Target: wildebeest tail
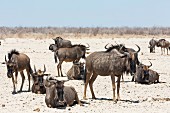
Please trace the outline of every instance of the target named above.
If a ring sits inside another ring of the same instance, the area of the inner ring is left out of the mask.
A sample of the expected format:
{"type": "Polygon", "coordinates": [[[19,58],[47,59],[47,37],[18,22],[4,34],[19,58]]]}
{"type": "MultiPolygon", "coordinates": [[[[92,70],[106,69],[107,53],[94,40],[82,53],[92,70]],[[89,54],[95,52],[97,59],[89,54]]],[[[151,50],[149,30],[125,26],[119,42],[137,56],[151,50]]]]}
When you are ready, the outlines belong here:
{"type": "Polygon", "coordinates": [[[58,53],[57,51],[53,53],[55,54],[54,55],[55,63],[57,63],[57,59],[58,53]]]}
{"type": "Polygon", "coordinates": [[[86,83],[86,74],[87,72],[86,67],[85,65],[84,76],[84,83],[86,83]]]}
{"type": "Polygon", "coordinates": [[[29,63],[29,71],[32,76],[33,72],[33,71],[29,63]]]}

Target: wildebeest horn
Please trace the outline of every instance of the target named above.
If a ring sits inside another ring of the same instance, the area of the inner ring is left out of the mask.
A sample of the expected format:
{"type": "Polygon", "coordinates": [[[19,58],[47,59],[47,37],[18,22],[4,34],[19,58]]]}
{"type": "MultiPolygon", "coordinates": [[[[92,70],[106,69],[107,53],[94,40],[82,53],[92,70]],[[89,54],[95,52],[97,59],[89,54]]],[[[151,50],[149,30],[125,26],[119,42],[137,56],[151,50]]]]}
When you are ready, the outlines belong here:
{"type": "Polygon", "coordinates": [[[91,47],[90,46],[87,42],[88,47],[85,48],[87,48],[91,47]]]}
{"type": "Polygon", "coordinates": [[[109,43],[105,45],[105,49],[108,49],[107,46],[109,43]]]}
{"type": "Polygon", "coordinates": [[[44,69],[43,73],[47,72],[46,71],[46,68],[44,63],[44,69]]]}
{"type": "Polygon", "coordinates": [[[5,62],[7,62],[6,55],[5,56],[5,62]]]}
{"type": "Polygon", "coordinates": [[[46,80],[49,82],[51,82],[56,83],[57,81],[58,80],[54,79],[55,78],[51,76],[47,76],[46,80]]]}
{"type": "Polygon", "coordinates": [[[135,44],[138,48],[137,54],[139,51],[140,53],[140,47],[136,44],[135,44]]]}
{"type": "Polygon", "coordinates": [[[149,60],[150,64],[151,65],[147,67],[149,68],[153,65],[152,64],[149,60]]]}
{"type": "Polygon", "coordinates": [[[36,74],[36,68],[34,64],[34,70],[36,74]]]}

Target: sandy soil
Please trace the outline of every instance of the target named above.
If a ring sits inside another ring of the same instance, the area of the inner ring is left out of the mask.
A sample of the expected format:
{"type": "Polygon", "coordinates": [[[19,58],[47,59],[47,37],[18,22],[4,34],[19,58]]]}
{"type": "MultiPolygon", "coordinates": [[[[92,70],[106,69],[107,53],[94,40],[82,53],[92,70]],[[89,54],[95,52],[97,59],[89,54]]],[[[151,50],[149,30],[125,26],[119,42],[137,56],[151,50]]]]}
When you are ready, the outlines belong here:
{"type": "MultiPolygon", "coordinates": [[[[136,43],[142,48],[139,54],[139,60],[143,63],[149,65],[149,60],[154,65],[150,68],[160,73],[160,81],[162,83],[147,85],[135,84],[134,82],[130,82],[131,78],[131,75],[124,76],[124,82],[121,82],[120,95],[121,100],[116,105],[111,101],[112,97],[112,89],[111,80],[110,76],[104,77],[98,76],[94,84],[94,91],[98,99],[95,100],[91,99],[91,92],[88,86],[87,95],[88,100],[85,100],[90,103],[83,106],[75,105],[71,107],[67,107],[66,109],[62,109],[48,108],[45,103],[45,95],[38,94],[34,94],[31,92],[26,92],[28,88],[28,84],[27,75],[23,88],[24,92],[13,95],[12,93],[13,87],[11,79],[7,78],[6,71],[7,73],[6,65],[0,63],[0,113],[10,113],[8,112],[16,113],[26,113],[39,112],[34,110],[38,109],[42,112],[46,113],[48,112],[52,113],[57,112],[74,112],[72,113],[88,112],[92,113],[93,112],[100,113],[98,112],[115,113],[146,113],[144,112],[153,113],[159,113],[161,112],[168,113],[170,109],[170,75],[169,67],[170,55],[161,55],[160,48],[156,48],[156,53],[149,53],[148,44],[150,38],[113,38],[100,38],[96,39],[90,38],[78,39],[70,38],[73,44],[77,44],[81,43],[84,44],[88,43],[90,46],[90,52],[99,51],[104,49],[105,44],[110,43],[115,44],[115,40],[118,43],[124,43],[127,47],[131,47],[137,50],[136,43]]],[[[50,73],[51,75],[56,76],[57,74],[56,64],[54,62],[53,53],[47,49],[51,43],[54,43],[52,39],[26,39],[12,38],[9,38],[2,40],[2,44],[0,47],[0,61],[1,63],[5,61],[5,55],[12,49],[16,49],[20,52],[26,53],[31,59],[31,65],[33,69],[34,64],[38,68],[44,69],[43,68],[44,63],[47,69],[46,73],[50,73]]],[[[72,80],[65,83],[67,85],[75,87],[78,93],[80,99],[82,100],[84,88],[83,81],[72,80]]],[[[62,66],[63,68],[63,72],[66,73],[71,67],[72,63],[66,63],[64,62],[62,66]]],[[[21,78],[19,74],[17,89],[19,89],[21,82],[21,78]]]]}

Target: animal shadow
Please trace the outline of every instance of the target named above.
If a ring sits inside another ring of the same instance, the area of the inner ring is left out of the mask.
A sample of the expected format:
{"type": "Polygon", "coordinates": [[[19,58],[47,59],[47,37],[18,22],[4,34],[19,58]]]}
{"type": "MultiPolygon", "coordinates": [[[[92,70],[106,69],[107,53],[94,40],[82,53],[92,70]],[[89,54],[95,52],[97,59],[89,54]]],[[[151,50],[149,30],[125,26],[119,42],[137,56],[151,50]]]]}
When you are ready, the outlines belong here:
{"type": "MultiPolygon", "coordinates": [[[[139,103],[139,100],[121,100],[119,101],[126,102],[135,103],[139,103]]],[[[103,98],[96,98],[96,100],[104,100],[113,101],[113,99],[103,98]]]]}

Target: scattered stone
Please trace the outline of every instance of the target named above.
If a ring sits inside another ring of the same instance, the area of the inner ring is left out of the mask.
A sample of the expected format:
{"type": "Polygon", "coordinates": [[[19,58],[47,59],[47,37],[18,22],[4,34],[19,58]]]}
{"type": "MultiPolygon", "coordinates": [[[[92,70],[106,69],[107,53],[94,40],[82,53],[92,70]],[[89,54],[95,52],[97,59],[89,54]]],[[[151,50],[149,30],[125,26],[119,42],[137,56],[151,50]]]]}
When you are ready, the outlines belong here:
{"type": "Polygon", "coordinates": [[[5,107],[5,104],[2,104],[2,107],[5,107]]]}
{"type": "Polygon", "coordinates": [[[37,108],[32,111],[40,112],[40,108],[37,108]]]}

